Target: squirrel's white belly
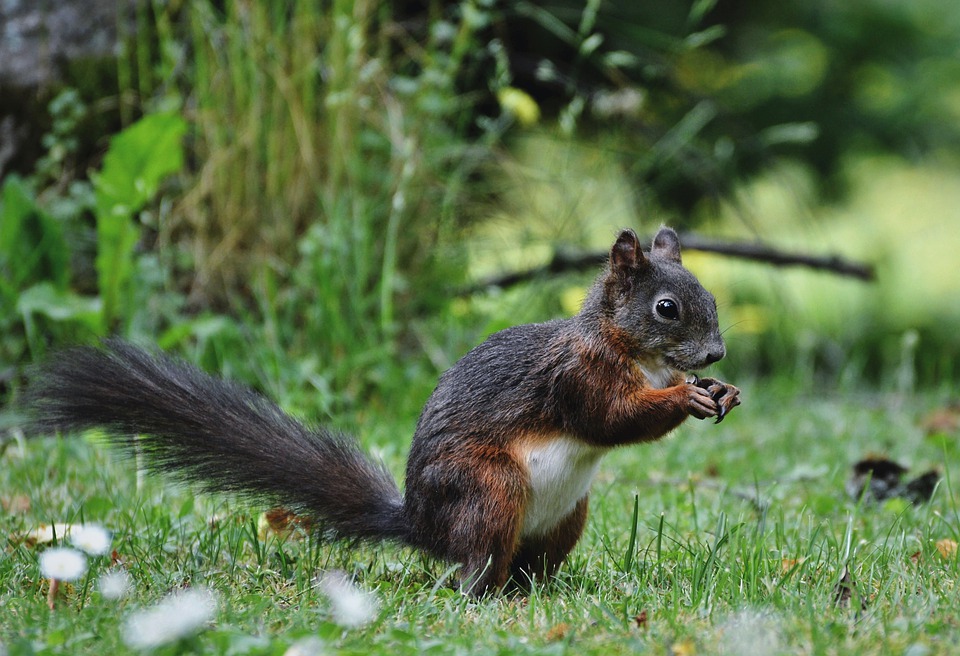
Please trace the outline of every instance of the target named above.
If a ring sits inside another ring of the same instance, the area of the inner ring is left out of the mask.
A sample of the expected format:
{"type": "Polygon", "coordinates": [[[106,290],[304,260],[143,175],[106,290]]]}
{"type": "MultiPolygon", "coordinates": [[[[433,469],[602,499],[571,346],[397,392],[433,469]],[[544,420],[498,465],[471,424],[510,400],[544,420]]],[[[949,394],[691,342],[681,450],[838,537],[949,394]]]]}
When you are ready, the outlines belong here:
{"type": "Polygon", "coordinates": [[[588,445],[572,438],[563,436],[534,446],[527,451],[525,458],[529,473],[531,490],[521,531],[521,537],[544,535],[574,510],[578,501],[588,493],[602,457],[608,449],[588,445]]]}
{"type": "Polygon", "coordinates": [[[649,367],[641,363],[640,366],[642,372],[652,387],[656,389],[663,389],[672,385],[675,377],[679,371],[667,365],[661,365],[649,367]]]}

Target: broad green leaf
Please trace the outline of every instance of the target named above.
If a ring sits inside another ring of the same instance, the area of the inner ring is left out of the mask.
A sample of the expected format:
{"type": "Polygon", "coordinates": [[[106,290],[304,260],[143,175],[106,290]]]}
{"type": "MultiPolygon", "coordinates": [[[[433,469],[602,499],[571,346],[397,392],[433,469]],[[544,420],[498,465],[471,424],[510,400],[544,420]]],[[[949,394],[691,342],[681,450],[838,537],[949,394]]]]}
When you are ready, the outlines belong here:
{"type": "Polygon", "coordinates": [[[134,219],[137,212],[156,194],[163,179],[181,168],[183,164],[182,138],[186,130],[186,121],[174,111],[146,116],[114,137],[105,156],[102,170],[94,178],[96,213],[98,236],[98,251],[96,265],[103,306],[104,325],[109,327],[118,314],[118,308],[133,272],[134,250],[140,233],[134,219]]]}
{"type": "Polygon", "coordinates": [[[17,312],[27,319],[35,315],[41,315],[55,321],[79,321],[97,330],[101,308],[100,298],[81,296],[68,291],[58,289],[49,282],[43,282],[35,285],[22,292],[19,297],[17,304],[17,312]]]}
{"type": "Polygon", "coordinates": [[[165,350],[175,349],[190,338],[195,338],[202,342],[232,329],[233,327],[229,319],[225,317],[216,315],[203,315],[197,318],[181,320],[164,332],[157,340],[158,346],[165,350]]]}
{"type": "Polygon", "coordinates": [[[32,192],[26,183],[17,176],[8,176],[0,192],[0,271],[8,281],[9,289],[16,290],[33,283],[48,280],[61,289],[67,286],[69,279],[69,254],[60,224],[37,204],[32,192]]]}
{"type": "Polygon", "coordinates": [[[186,121],[176,112],[147,115],[114,137],[105,156],[102,169],[95,177],[96,200],[98,218],[128,219],[156,194],[160,184],[167,176],[179,170],[183,164],[183,151],[181,142],[186,130],[186,121]]]}

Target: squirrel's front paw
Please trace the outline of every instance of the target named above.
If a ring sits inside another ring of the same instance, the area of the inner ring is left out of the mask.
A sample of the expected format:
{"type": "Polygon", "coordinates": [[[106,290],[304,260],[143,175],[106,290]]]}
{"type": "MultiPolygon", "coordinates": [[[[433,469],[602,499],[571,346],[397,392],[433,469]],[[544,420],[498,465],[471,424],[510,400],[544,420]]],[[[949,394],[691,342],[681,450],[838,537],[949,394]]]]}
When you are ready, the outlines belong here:
{"type": "Polygon", "coordinates": [[[716,423],[720,423],[727,414],[735,407],[741,404],[740,397],[740,389],[734,386],[712,378],[698,378],[694,384],[698,387],[707,391],[712,400],[717,404],[716,423]]]}
{"type": "Polygon", "coordinates": [[[708,417],[718,416],[720,408],[708,389],[701,387],[696,384],[688,384],[684,386],[688,394],[687,401],[687,412],[698,419],[704,419],[708,417]]]}

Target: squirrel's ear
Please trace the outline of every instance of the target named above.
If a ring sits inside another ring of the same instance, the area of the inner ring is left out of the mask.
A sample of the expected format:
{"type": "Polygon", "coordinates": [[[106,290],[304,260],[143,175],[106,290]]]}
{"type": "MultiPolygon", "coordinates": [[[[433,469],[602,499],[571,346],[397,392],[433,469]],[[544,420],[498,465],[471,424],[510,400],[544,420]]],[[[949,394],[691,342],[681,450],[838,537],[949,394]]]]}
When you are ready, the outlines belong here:
{"type": "Polygon", "coordinates": [[[621,231],[611,250],[610,257],[610,266],[612,271],[619,272],[631,271],[635,269],[644,262],[644,257],[639,240],[635,232],[629,228],[621,231]]]}
{"type": "Polygon", "coordinates": [[[672,229],[668,227],[662,227],[655,236],[652,243],[651,254],[681,263],[680,241],[676,232],[672,229]]]}

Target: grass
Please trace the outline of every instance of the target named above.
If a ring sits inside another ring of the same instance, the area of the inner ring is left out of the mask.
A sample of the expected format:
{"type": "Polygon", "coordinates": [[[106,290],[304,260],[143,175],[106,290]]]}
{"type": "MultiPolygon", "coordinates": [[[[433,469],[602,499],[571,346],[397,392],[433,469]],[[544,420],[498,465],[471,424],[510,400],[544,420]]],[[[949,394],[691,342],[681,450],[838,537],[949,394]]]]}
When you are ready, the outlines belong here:
{"type": "MultiPolygon", "coordinates": [[[[381,3],[340,1],[331,4],[310,0],[284,8],[278,5],[191,3],[189,9],[191,65],[185,85],[189,90],[185,113],[195,131],[198,169],[163,230],[170,243],[190,246],[197,274],[191,292],[198,298],[235,301],[250,293],[251,277],[271,274],[304,285],[301,294],[316,296],[326,311],[343,314],[341,323],[354,333],[375,323],[380,330],[371,341],[391,336],[397,301],[408,278],[427,275],[437,267],[432,245],[455,225],[465,180],[478,166],[470,147],[486,156],[486,147],[465,138],[462,123],[472,103],[458,96],[456,75],[474,50],[475,27],[462,15],[448,25],[454,36],[419,44],[381,3]],[[295,272],[301,257],[313,264],[295,272]],[[352,298],[354,310],[343,302],[352,298]]],[[[496,143],[504,127],[491,127],[483,133],[496,143]]]]}
{"type": "MultiPolygon", "coordinates": [[[[706,268],[726,311],[746,302],[784,320],[783,344],[802,344],[806,335],[852,337],[832,351],[844,364],[842,390],[815,396],[813,367],[789,384],[739,381],[747,403],[720,426],[691,422],[668,440],[611,454],[594,486],[590,521],[582,541],[555,581],[525,597],[494,598],[475,603],[447,588],[448,567],[400,548],[356,548],[258,533],[259,508],[149,481],[139,489],[135,470],[89,438],[16,442],[0,451],[0,528],[7,539],[0,567],[0,654],[126,652],[121,636],[124,619],[180,588],[207,586],[220,597],[215,621],[197,636],[165,648],[166,653],[282,654],[298,640],[317,635],[332,653],[384,653],[940,653],[958,643],[957,556],[947,548],[960,539],[953,479],[958,469],[957,434],[928,439],[918,424],[927,410],[943,404],[947,393],[913,391],[912,378],[896,394],[858,391],[850,383],[868,376],[847,348],[872,331],[900,339],[919,308],[939,326],[953,326],[956,306],[946,286],[914,284],[952,278],[935,274],[951,252],[949,238],[936,241],[945,257],[931,257],[927,238],[940,224],[904,220],[889,196],[953,199],[956,183],[923,171],[904,189],[872,167],[856,179],[882,191],[833,222],[816,244],[860,244],[863,254],[896,252],[904,283],[881,296],[849,292],[868,308],[903,320],[881,324],[860,304],[824,302],[822,278],[810,278],[789,297],[777,276],[768,296],[752,295],[747,273],[731,267],[725,280],[706,268]],[[37,562],[44,549],[23,539],[38,524],[96,522],[112,530],[115,555],[92,558],[87,576],[62,590],[53,613],[37,562]],[[882,452],[918,470],[937,464],[947,476],[931,503],[857,504],[843,490],[850,465],[869,452],[882,452]],[[379,599],[378,617],[362,628],[342,628],[315,581],[328,570],[343,570],[379,599]],[[135,588],[121,601],[106,600],[96,585],[101,573],[117,566],[130,571],[135,588]],[[849,604],[837,604],[837,587],[846,571],[853,582],[849,604]],[[894,234],[893,252],[871,243],[894,234]]],[[[447,297],[423,291],[460,282],[463,238],[488,241],[487,253],[468,253],[473,265],[527,264],[545,238],[606,247],[615,227],[638,223],[653,228],[663,215],[593,150],[550,148],[517,139],[511,147],[523,157],[497,179],[494,216],[459,217],[468,186],[499,143],[510,121],[463,126],[474,98],[459,95],[457,73],[480,47],[475,3],[422,49],[372,3],[335,2],[327,19],[315,1],[281,13],[240,2],[220,12],[209,3],[193,3],[187,26],[191,61],[181,106],[189,121],[197,175],[178,198],[159,203],[161,261],[187,249],[197,273],[192,301],[200,307],[222,287],[242,287],[244,330],[220,316],[180,317],[158,341],[239,379],[256,380],[286,407],[333,413],[401,474],[408,436],[436,374],[474,333],[559,312],[554,294],[494,293],[432,313],[447,297]],[[535,210],[549,229],[526,240],[517,230],[535,210]],[[423,351],[431,363],[396,356],[423,351]],[[395,47],[410,65],[394,68],[395,47]],[[515,181],[522,171],[544,184],[515,181]],[[480,220],[474,235],[461,228],[480,220]],[[482,309],[496,303],[493,321],[482,309]]],[[[758,358],[742,318],[735,318],[730,360],[758,358]]],[[[770,207],[757,184],[755,214],[783,218],[782,193],[770,207]]],[[[139,50],[140,95],[152,96],[149,52],[139,50]]],[[[771,342],[777,371],[790,367],[780,343],[771,342]]],[[[780,223],[756,223],[759,234],[783,235],[780,223]]],[[[564,280],[563,305],[582,288],[564,280]]],[[[912,362],[894,347],[889,365],[912,362]]],[[[155,315],[147,303],[130,307],[155,315]]]]}
{"type": "MultiPolygon", "coordinates": [[[[527,597],[509,596],[475,603],[445,586],[446,566],[404,549],[327,545],[312,539],[257,535],[257,508],[148,480],[138,493],[134,468],[95,443],[95,438],[33,440],[7,446],[0,471],[0,499],[8,510],[0,521],[8,543],[0,567],[0,637],[9,654],[127,653],[121,638],[123,618],[179,587],[205,585],[218,592],[219,604],[214,622],[201,634],[161,649],[160,653],[282,654],[298,640],[319,635],[329,653],[548,653],[763,653],[946,653],[960,640],[957,556],[940,550],[960,539],[954,482],[960,459],[955,434],[927,437],[920,426],[923,415],[943,403],[945,395],[930,391],[907,396],[850,391],[819,396],[770,381],[744,384],[745,404],[720,426],[692,421],[664,442],[621,450],[607,458],[593,489],[591,517],[583,539],[556,580],[527,597]],[[97,522],[112,530],[116,557],[133,577],[134,589],[120,602],[102,598],[95,581],[111,564],[110,556],[94,557],[86,577],[62,590],[57,609],[50,613],[37,559],[44,547],[30,546],[19,538],[42,522],[97,522]],[[883,453],[917,471],[936,465],[946,475],[931,503],[919,506],[854,502],[843,491],[850,465],[866,453],[883,453]],[[343,570],[379,599],[377,618],[361,628],[343,628],[334,622],[329,603],[316,584],[317,575],[329,570],[343,570]],[[837,586],[846,569],[855,587],[849,603],[837,603],[837,586]]],[[[372,412],[364,438],[368,444],[409,428],[410,416],[394,421],[372,412]]],[[[392,469],[401,472],[403,447],[384,449],[392,469]]]]}

